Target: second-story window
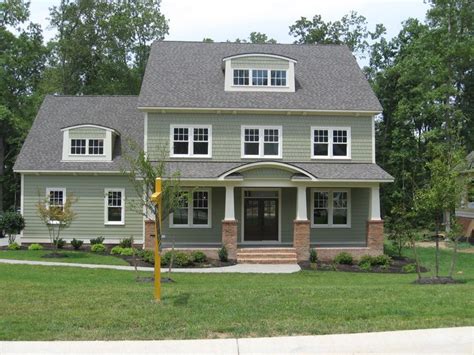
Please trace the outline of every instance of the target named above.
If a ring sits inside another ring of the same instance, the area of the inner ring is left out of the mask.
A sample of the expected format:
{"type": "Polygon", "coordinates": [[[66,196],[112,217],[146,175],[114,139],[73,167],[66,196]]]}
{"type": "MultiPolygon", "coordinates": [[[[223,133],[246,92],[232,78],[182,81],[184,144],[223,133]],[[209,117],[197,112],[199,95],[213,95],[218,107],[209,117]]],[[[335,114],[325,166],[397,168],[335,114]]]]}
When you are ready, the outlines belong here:
{"type": "Polygon", "coordinates": [[[258,69],[233,69],[233,86],[248,86],[265,87],[269,86],[276,87],[287,87],[287,70],[280,70],[258,69]]]}
{"type": "Polygon", "coordinates": [[[286,86],[286,71],[284,70],[271,70],[271,81],[270,85],[273,86],[286,86]]]}
{"type": "Polygon", "coordinates": [[[86,153],[86,140],[84,139],[71,139],[71,155],[85,155],[86,153]]]}
{"type": "Polygon", "coordinates": [[[171,126],[171,156],[176,157],[211,157],[211,126],[171,126]]]}
{"type": "Polygon", "coordinates": [[[249,70],[247,69],[234,69],[233,74],[233,84],[236,85],[249,85],[249,70]]]}
{"type": "Polygon", "coordinates": [[[268,86],[268,71],[266,70],[252,70],[252,85],[255,86],[268,86]]]}
{"type": "Polygon", "coordinates": [[[71,139],[71,146],[70,144],[71,149],[70,154],[73,155],[104,155],[104,139],[71,139]]]}
{"type": "Polygon", "coordinates": [[[249,127],[242,127],[242,157],[247,158],[256,158],[260,157],[269,158],[281,158],[281,134],[282,130],[281,127],[266,127],[253,126],[249,127]]]}
{"type": "Polygon", "coordinates": [[[351,159],[351,149],[350,145],[351,139],[350,135],[351,133],[350,128],[332,128],[312,127],[312,158],[317,159],[326,159],[330,158],[337,159],[351,159]]]}

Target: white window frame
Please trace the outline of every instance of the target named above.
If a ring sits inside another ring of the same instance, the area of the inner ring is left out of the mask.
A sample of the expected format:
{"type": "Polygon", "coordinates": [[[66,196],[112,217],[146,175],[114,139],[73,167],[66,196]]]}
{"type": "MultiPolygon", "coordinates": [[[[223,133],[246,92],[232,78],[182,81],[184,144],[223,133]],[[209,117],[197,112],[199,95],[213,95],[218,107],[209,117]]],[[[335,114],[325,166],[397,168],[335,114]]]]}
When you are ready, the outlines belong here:
{"type": "Polygon", "coordinates": [[[188,201],[188,224],[174,224],[173,221],[174,217],[173,213],[170,214],[169,219],[169,228],[212,228],[212,194],[211,189],[203,189],[189,190],[183,189],[183,192],[193,193],[196,192],[208,192],[208,223],[204,225],[205,224],[193,224],[193,208],[194,210],[193,202],[193,198],[188,201]]]}
{"type": "Polygon", "coordinates": [[[104,157],[105,155],[105,139],[103,138],[70,138],[69,145],[69,155],[72,156],[93,156],[104,157]],[[71,152],[72,146],[72,141],[74,140],[85,140],[86,143],[85,148],[85,154],[81,154],[73,153],[71,152]],[[101,140],[102,142],[102,147],[103,153],[101,154],[90,154],[89,151],[90,144],[90,140],[101,140]]]}
{"type": "Polygon", "coordinates": [[[351,189],[341,188],[311,188],[311,226],[313,228],[351,228],[351,189]],[[315,224],[314,219],[314,196],[315,192],[328,192],[328,224],[315,224]],[[334,192],[347,192],[347,223],[343,225],[339,224],[333,224],[334,196],[334,192]]]}
{"type": "Polygon", "coordinates": [[[190,125],[180,124],[178,125],[170,125],[170,157],[175,157],[180,158],[178,157],[195,158],[212,158],[212,125],[190,125]],[[174,128],[188,128],[188,154],[174,154],[174,128]],[[208,154],[194,154],[194,129],[208,129],[208,154]]]}
{"type": "Polygon", "coordinates": [[[341,160],[339,159],[346,160],[351,159],[351,127],[330,127],[312,126],[310,134],[311,150],[311,159],[326,159],[341,160]],[[328,130],[328,156],[314,155],[314,130],[328,130]],[[343,130],[347,131],[347,152],[346,156],[333,156],[333,132],[338,130],[343,130]]]}
{"type": "MultiPolygon", "coordinates": [[[[63,208],[66,202],[66,188],[58,187],[47,187],[46,190],[46,195],[47,201],[46,206],[49,210],[50,204],[50,193],[53,191],[62,191],[62,204],[63,208]]],[[[59,224],[60,222],[56,220],[51,220],[47,223],[52,224],[59,224]]]]}
{"type": "Polygon", "coordinates": [[[248,159],[256,159],[254,158],[263,159],[281,159],[282,155],[283,137],[282,126],[241,126],[241,158],[248,159]],[[278,137],[279,141],[278,142],[278,155],[264,155],[264,129],[269,129],[278,130],[278,137]],[[245,155],[245,129],[259,129],[259,142],[258,140],[259,148],[259,155],[245,155]]]}
{"type": "Polygon", "coordinates": [[[125,189],[123,188],[106,188],[104,191],[104,225],[116,225],[114,226],[121,225],[125,225],[125,189]],[[109,192],[121,192],[121,221],[108,221],[108,196],[109,192]]]}
{"type": "Polygon", "coordinates": [[[254,68],[232,68],[232,85],[230,86],[237,87],[244,87],[265,88],[269,87],[276,88],[287,88],[289,87],[289,83],[288,74],[289,70],[287,69],[276,69],[254,68]],[[249,83],[248,85],[244,85],[234,84],[234,70],[248,70],[249,72],[249,83]],[[286,85],[271,85],[271,71],[285,71],[286,85]],[[267,71],[267,85],[253,85],[252,81],[253,79],[253,71],[267,71]]]}

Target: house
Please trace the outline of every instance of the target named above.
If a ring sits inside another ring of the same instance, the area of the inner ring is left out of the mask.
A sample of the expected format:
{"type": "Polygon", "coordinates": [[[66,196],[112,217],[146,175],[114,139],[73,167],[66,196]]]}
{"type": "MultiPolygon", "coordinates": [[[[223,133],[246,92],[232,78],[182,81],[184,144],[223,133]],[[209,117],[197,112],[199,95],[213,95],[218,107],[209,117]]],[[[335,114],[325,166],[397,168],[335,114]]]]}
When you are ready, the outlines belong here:
{"type": "Polygon", "coordinates": [[[48,196],[51,204],[63,205],[66,194],[73,193],[78,199],[75,209],[79,217],[64,234],[64,239],[104,236],[106,243],[116,243],[122,238],[132,235],[146,247],[152,246],[153,223],[127,206],[137,196],[127,178],[121,174],[127,142],[133,139],[141,144],[152,161],[160,160],[163,145],[167,148],[168,173],[179,172],[182,186],[193,190],[193,199],[171,214],[164,225],[165,247],[173,240],[177,248],[202,250],[213,256],[223,244],[232,258],[242,262],[291,262],[308,259],[310,248],[316,247],[320,258],[328,259],[345,250],[357,257],[366,254],[377,255],[383,253],[383,224],[380,213],[380,185],[394,180],[375,163],[374,119],[383,110],[347,46],[335,45],[245,44],[156,41],[152,47],[139,97],[101,96],[50,96],[45,99],[15,165],[15,171],[21,175],[22,189],[21,208],[27,223],[21,240],[26,243],[47,241],[47,232],[34,211],[38,197],[48,196]]]}
{"type": "Polygon", "coordinates": [[[465,193],[463,197],[460,205],[455,211],[455,215],[458,222],[462,227],[463,232],[463,236],[469,240],[469,241],[474,242],[474,151],[466,156],[467,165],[467,169],[461,173],[467,178],[467,184],[465,193]]]}

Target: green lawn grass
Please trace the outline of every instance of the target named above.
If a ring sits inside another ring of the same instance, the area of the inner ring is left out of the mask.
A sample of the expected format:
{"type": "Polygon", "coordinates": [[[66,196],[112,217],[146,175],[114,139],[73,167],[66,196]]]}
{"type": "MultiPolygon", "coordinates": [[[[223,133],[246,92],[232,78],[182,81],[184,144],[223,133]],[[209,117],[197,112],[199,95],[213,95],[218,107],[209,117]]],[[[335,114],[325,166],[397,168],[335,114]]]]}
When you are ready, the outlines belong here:
{"type": "MultiPolygon", "coordinates": [[[[160,304],[152,302],[152,283],[136,283],[133,272],[58,267],[15,265],[0,265],[0,340],[172,339],[193,338],[242,337],[340,333],[474,325],[474,254],[459,254],[459,273],[455,276],[466,283],[451,285],[413,285],[416,275],[354,273],[319,271],[306,271],[288,275],[240,274],[173,274],[176,283],[163,285],[163,298],[160,304]]],[[[432,259],[434,250],[428,248],[419,251],[425,263],[432,259]]],[[[443,270],[447,269],[450,251],[442,251],[443,270]]]]}
{"type": "Polygon", "coordinates": [[[48,262],[66,262],[71,263],[94,264],[124,265],[130,265],[124,260],[114,256],[79,251],[65,250],[59,250],[58,252],[67,256],[63,258],[44,258],[43,255],[52,253],[52,250],[0,250],[0,259],[7,259],[28,260],[48,262]]]}

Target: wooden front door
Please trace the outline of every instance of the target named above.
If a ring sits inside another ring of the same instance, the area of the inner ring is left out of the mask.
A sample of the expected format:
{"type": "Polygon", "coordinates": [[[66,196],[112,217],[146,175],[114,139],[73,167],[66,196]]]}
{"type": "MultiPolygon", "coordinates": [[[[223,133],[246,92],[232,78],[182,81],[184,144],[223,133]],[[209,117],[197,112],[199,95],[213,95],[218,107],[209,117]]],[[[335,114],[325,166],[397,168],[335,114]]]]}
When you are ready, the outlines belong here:
{"type": "Polygon", "coordinates": [[[244,200],[244,242],[273,241],[278,241],[278,220],[279,222],[278,198],[272,198],[264,197],[258,198],[246,197],[244,200]]]}

